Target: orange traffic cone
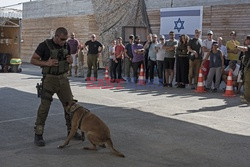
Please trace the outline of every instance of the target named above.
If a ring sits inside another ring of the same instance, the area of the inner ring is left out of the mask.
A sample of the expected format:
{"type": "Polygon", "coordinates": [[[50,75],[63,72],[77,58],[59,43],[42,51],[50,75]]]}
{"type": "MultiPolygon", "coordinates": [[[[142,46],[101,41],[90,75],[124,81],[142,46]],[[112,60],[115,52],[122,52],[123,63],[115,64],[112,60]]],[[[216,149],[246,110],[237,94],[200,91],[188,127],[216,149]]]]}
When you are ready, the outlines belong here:
{"type": "Polygon", "coordinates": [[[144,67],[142,63],[141,65],[140,72],[138,80],[138,85],[145,85],[146,84],[144,72],[144,67]]]}
{"type": "Polygon", "coordinates": [[[104,80],[105,78],[105,80],[109,80],[109,76],[108,67],[106,67],[105,74],[104,80]]]}
{"type": "Polygon", "coordinates": [[[224,92],[223,96],[230,97],[234,97],[235,95],[233,89],[232,73],[232,70],[229,70],[229,74],[227,78],[227,84],[225,94],[224,92]]]}
{"type": "Polygon", "coordinates": [[[204,89],[203,77],[202,70],[200,67],[198,81],[196,90],[194,91],[198,93],[202,93],[206,92],[204,89]]]}

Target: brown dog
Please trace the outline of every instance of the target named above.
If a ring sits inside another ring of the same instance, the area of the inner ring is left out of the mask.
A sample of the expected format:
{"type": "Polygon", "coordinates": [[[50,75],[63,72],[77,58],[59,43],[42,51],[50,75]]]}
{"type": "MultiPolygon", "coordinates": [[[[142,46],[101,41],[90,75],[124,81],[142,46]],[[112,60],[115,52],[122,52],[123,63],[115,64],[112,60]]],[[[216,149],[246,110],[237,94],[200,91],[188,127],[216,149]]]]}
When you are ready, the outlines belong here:
{"type": "Polygon", "coordinates": [[[105,143],[111,149],[112,153],[120,157],[125,157],[123,154],[118,151],[114,149],[110,135],[110,131],[106,124],[99,118],[87,109],[77,104],[73,101],[71,103],[66,106],[66,111],[71,114],[73,114],[72,121],[72,125],[70,133],[65,141],[62,145],[58,146],[58,148],[62,148],[69,144],[69,142],[72,138],[79,128],[81,131],[85,133],[88,139],[92,145],[91,147],[84,147],[84,149],[91,150],[97,150],[95,146],[105,146],[105,143]]]}

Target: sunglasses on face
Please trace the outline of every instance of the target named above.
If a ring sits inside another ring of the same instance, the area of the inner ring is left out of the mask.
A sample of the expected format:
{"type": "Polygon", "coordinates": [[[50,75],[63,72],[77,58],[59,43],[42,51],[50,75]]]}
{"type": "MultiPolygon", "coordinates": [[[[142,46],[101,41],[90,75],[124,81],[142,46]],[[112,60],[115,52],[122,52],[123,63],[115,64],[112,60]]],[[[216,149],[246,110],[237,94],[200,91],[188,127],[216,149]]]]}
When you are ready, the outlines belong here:
{"type": "Polygon", "coordinates": [[[66,41],[68,39],[66,38],[60,38],[61,41],[66,41]]]}

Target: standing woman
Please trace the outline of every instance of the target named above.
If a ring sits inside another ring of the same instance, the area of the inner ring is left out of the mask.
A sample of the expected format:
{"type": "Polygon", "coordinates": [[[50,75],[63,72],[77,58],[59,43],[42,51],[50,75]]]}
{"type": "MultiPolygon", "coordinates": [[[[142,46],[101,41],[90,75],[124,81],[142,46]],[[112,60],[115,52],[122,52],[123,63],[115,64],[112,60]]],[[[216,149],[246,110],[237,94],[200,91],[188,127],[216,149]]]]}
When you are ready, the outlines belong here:
{"type": "Polygon", "coordinates": [[[180,37],[180,38],[176,52],[176,76],[177,88],[185,88],[185,85],[189,83],[188,81],[189,65],[188,51],[187,46],[189,41],[189,37],[187,35],[183,34],[180,37]]]}
{"type": "Polygon", "coordinates": [[[224,69],[224,58],[221,51],[218,48],[218,42],[213,42],[212,45],[212,49],[206,56],[201,65],[202,69],[204,67],[204,63],[210,56],[210,65],[209,63],[210,69],[208,74],[207,83],[207,89],[210,90],[211,90],[212,82],[215,75],[216,79],[214,86],[213,92],[217,92],[218,88],[219,89],[221,78],[222,72],[224,69]]]}

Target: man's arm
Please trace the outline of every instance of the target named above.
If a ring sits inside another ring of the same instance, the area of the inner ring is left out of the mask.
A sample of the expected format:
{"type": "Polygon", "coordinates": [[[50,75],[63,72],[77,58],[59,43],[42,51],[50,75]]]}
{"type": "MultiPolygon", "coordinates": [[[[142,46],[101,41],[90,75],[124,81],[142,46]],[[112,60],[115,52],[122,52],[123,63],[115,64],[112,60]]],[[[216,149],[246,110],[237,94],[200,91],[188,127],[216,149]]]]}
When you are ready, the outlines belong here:
{"type": "Polygon", "coordinates": [[[210,57],[210,52],[208,52],[208,53],[204,59],[201,64],[201,67],[205,67],[203,65],[206,60],[208,60],[209,55],[210,57]]]}
{"type": "Polygon", "coordinates": [[[33,56],[31,58],[30,63],[34,65],[43,67],[44,66],[58,66],[58,60],[56,59],[51,59],[51,58],[46,61],[41,60],[40,56],[36,53],[34,52],[33,56]]]}
{"type": "Polygon", "coordinates": [[[244,46],[237,46],[236,44],[236,48],[239,50],[243,52],[248,51],[248,47],[244,46]]]}

